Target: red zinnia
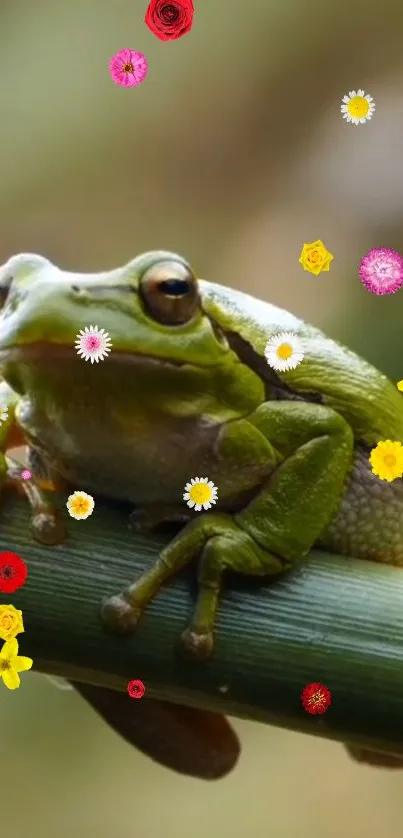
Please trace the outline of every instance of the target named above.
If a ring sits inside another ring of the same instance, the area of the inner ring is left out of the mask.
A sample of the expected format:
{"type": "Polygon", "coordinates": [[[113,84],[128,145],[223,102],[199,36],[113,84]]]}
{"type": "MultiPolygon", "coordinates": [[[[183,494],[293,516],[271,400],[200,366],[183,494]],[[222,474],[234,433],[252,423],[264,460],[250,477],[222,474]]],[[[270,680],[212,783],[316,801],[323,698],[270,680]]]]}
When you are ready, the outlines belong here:
{"type": "Polygon", "coordinates": [[[301,700],[305,710],[311,714],[322,714],[326,712],[331,702],[331,694],[327,687],[319,683],[314,682],[305,686],[301,694],[301,700]]]}
{"type": "Polygon", "coordinates": [[[22,586],[25,582],[27,577],[27,567],[25,563],[17,554],[10,552],[0,553],[0,591],[4,593],[12,593],[22,586]]]}

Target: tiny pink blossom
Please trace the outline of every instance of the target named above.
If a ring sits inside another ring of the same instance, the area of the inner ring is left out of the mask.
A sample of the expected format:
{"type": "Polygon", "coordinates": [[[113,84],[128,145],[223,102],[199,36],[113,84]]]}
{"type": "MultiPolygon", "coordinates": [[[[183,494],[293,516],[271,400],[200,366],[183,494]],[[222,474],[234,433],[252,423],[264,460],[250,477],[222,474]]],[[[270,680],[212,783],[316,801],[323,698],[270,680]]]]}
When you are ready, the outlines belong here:
{"type": "Polygon", "coordinates": [[[88,354],[94,353],[98,351],[101,347],[102,342],[100,336],[95,334],[91,334],[83,337],[82,343],[83,347],[88,354]]]}
{"type": "Polygon", "coordinates": [[[130,87],[140,84],[145,78],[148,71],[148,66],[146,58],[142,53],[128,49],[122,49],[112,57],[109,63],[109,68],[110,74],[115,84],[126,87],[130,87]]]}
{"type": "Polygon", "coordinates": [[[29,480],[32,478],[32,474],[30,470],[29,469],[25,469],[21,472],[21,476],[20,474],[22,480],[29,480]]]}
{"type": "Polygon", "coordinates": [[[369,292],[378,295],[383,295],[392,294],[399,290],[403,285],[403,259],[402,255],[393,249],[383,248],[376,248],[370,250],[361,260],[359,270],[359,274],[362,282],[369,292]]]}

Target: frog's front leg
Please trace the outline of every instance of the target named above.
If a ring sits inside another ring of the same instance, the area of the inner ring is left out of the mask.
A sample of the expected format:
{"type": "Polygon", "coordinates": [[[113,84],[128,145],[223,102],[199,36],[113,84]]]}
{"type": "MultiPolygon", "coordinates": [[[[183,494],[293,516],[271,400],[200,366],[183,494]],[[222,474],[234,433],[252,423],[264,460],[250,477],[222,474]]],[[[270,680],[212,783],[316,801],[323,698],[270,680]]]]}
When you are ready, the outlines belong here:
{"type": "Polygon", "coordinates": [[[32,513],[31,524],[32,534],[36,541],[47,546],[58,544],[65,539],[66,531],[65,526],[57,511],[47,497],[44,490],[56,491],[59,486],[48,478],[45,480],[32,476],[27,479],[21,477],[22,468],[20,463],[8,454],[4,454],[7,477],[23,491],[30,505],[32,513]]]}
{"type": "Polygon", "coordinates": [[[0,404],[3,414],[8,414],[0,426],[0,490],[7,481],[17,485],[24,493],[28,499],[32,510],[32,529],[34,537],[40,542],[48,545],[58,543],[64,538],[65,528],[54,509],[47,499],[39,482],[32,478],[24,481],[21,477],[22,466],[6,453],[8,449],[26,444],[23,433],[17,422],[19,397],[6,382],[0,380],[0,404]]]}
{"type": "Polygon", "coordinates": [[[242,451],[243,460],[250,454],[251,470],[259,457],[272,463],[276,462],[264,484],[260,486],[254,499],[240,512],[233,516],[206,513],[193,521],[162,551],[157,562],[123,593],[106,601],[103,607],[103,616],[106,623],[116,631],[129,631],[134,628],[144,607],[166,580],[196,556],[200,555],[198,597],[193,618],[183,637],[185,648],[199,658],[209,656],[213,646],[212,633],[223,571],[228,570],[247,575],[276,575],[307,554],[334,516],[343,493],[353,456],[353,433],[342,417],[330,408],[318,404],[273,401],[263,404],[247,421],[241,420],[223,428],[220,446],[223,474],[226,462],[232,467],[242,451]]]}
{"type": "Polygon", "coordinates": [[[49,475],[45,481],[34,476],[28,479],[21,479],[21,466],[8,455],[6,455],[7,471],[8,475],[23,491],[30,505],[32,513],[31,524],[32,534],[36,541],[47,546],[55,545],[61,543],[66,535],[66,527],[54,506],[49,500],[44,490],[55,491],[60,488],[59,484],[51,480],[49,475]]]}

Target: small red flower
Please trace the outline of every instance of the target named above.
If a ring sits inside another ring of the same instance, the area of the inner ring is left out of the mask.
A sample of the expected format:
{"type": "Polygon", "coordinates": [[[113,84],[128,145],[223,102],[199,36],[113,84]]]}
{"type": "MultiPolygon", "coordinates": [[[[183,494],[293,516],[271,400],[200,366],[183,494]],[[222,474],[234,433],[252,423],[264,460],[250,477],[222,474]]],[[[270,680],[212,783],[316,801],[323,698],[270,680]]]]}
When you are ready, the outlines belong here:
{"type": "Polygon", "coordinates": [[[127,691],[130,697],[133,698],[139,699],[143,697],[145,690],[144,683],[140,680],[133,680],[128,682],[127,691]]]}
{"type": "Polygon", "coordinates": [[[17,554],[10,552],[0,553],[0,591],[4,593],[12,593],[22,586],[26,580],[28,571],[25,563],[17,554]]]}
{"type": "Polygon", "coordinates": [[[160,39],[164,41],[178,39],[191,30],[193,21],[194,8],[192,0],[151,0],[148,6],[145,17],[145,23],[153,33],[160,39]]]}
{"type": "Polygon", "coordinates": [[[301,699],[304,709],[311,714],[321,714],[325,713],[331,703],[331,694],[327,687],[319,683],[314,682],[305,686],[301,694],[301,699]]]}

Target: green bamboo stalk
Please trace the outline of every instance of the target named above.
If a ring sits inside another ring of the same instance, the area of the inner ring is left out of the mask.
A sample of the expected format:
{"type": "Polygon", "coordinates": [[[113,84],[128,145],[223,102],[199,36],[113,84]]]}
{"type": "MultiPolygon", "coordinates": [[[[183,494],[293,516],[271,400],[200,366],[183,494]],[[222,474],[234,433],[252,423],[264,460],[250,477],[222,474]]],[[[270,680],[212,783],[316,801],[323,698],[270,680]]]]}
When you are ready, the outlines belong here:
{"type": "Polygon", "coordinates": [[[41,547],[31,539],[28,506],[25,499],[9,495],[0,506],[0,549],[17,552],[29,566],[26,584],[12,595],[2,595],[2,603],[11,602],[23,611],[26,632],[19,636],[20,652],[33,658],[35,670],[123,691],[130,679],[141,679],[146,687],[145,699],[154,697],[272,724],[341,741],[348,741],[390,753],[403,754],[403,571],[394,567],[315,552],[282,579],[260,584],[239,578],[229,580],[223,595],[216,629],[216,644],[213,659],[204,663],[189,662],[181,655],[178,640],[191,612],[194,591],[187,574],[175,578],[150,604],[135,634],[128,637],[113,636],[100,621],[100,605],[102,598],[120,590],[154,560],[166,538],[135,536],[127,527],[128,508],[98,500],[93,515],[84,522],[69,518],[63,496],[57,499],[68,526],[68,538],[61,547],[41,547]],[[331,690],[332,705],[323,716],[311,716],[301,707],[300,690],[309,682],[321,682],[331,690]]]}

